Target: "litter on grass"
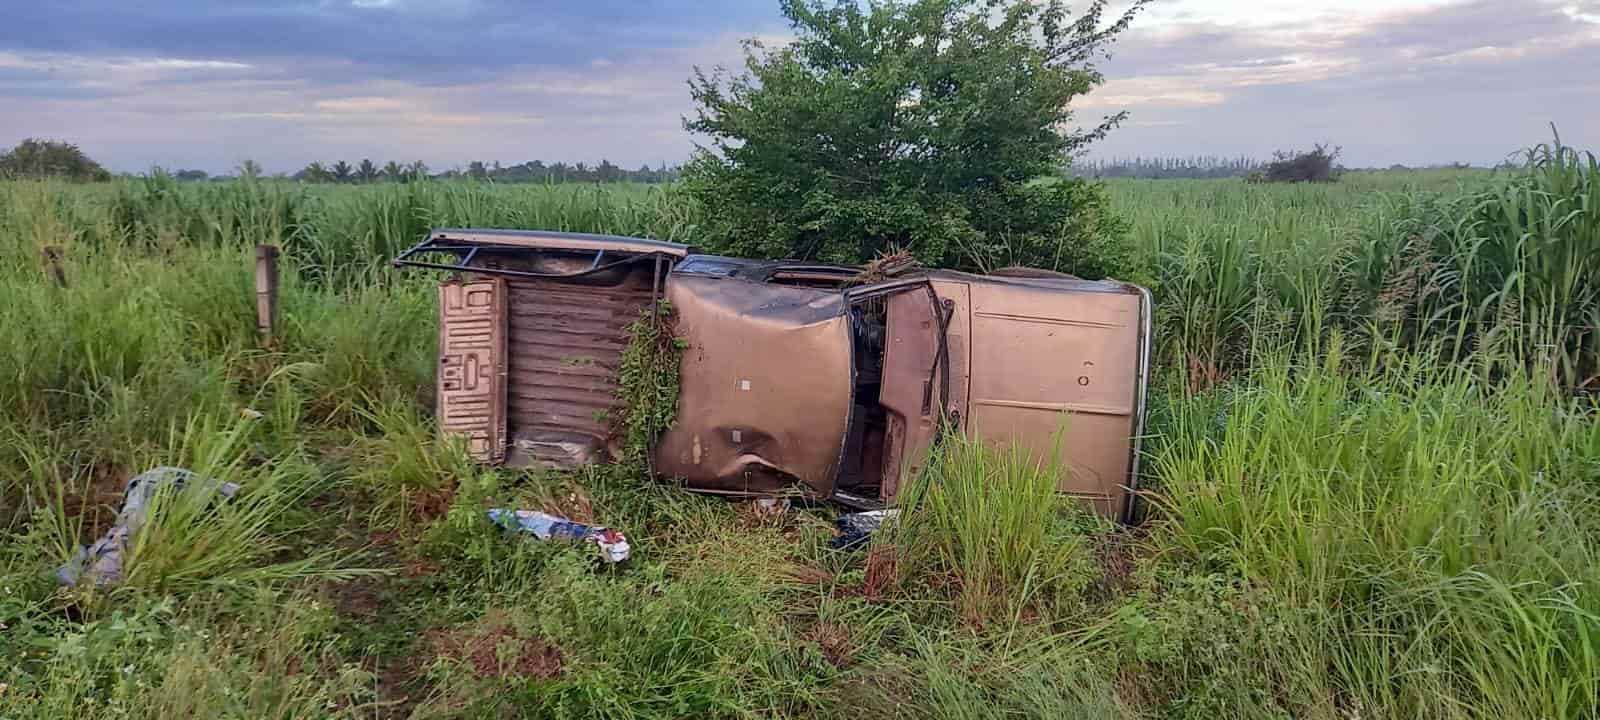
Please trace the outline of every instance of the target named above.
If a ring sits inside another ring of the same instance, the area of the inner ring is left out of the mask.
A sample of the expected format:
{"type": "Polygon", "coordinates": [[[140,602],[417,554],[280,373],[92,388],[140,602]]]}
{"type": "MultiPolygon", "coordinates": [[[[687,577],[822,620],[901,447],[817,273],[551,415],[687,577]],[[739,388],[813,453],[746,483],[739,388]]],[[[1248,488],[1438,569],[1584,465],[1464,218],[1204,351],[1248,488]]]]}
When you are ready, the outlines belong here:
{"type": "Polygon", "coordinates": [[[141,473],[130,480],[124,492],[124,499],[115,524],[98,540],[86,548],[80,548],[69,561],[57,570],[56,577],[61,584],[71,587],[87,581],[99,586],[107,586],[121,582],[123,578],[123,557],[140,529],[148,519],[151,503],[158,493],[167,488],[176,493],[192,483],[224,498],[231,498],[239,491],[240,485],[201,477],[186,469],[162,466],[141,473]]]}
{"type": "Polygon", "coordinates": [[[611,563],[623,562],[629,558],[631,549],[623,533],[607,527],[587,525],[538,511],[498,509],[488,510],[490,520],[503,528],[530,534],[542,540],[558,539],[579,542],[592,542],[600,548],[604,561],[611,563]]]}
{"type": "Polygon", "coordinates": [[[865,544],[870,538],[872,534],[891,521],[898,515],[898,509],[890,508],[878,510],[843,514],[836,518],[835,524],[840,534],[829,543],[833,549],[853,549],[865,544]]]}

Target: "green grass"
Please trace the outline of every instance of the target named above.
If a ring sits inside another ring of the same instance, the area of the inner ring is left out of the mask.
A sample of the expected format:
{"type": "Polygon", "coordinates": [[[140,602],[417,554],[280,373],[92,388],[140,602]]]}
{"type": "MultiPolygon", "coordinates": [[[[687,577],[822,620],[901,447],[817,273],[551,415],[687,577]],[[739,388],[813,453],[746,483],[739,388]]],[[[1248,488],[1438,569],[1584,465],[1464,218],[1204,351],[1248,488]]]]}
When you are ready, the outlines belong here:
{"type": "Polygon", "coordinates": [[[1227,181],[1115,181],[1109,186],[1158,293],[1161,355],[1145,461],[1151,520],[1133,532],[1088,517],[1050,492],[1052,470],[1005,451],[954,440],[907,489],[903,520],[869,552],[830,551],[831,509],[806,508],[772,519],[722,500],[688,495],[621,465],[568,475],[477,468],[436,435],[431,414],[435,278],[385,267],[431,225],[537,227],[694,240],[695,220],[669,188],[492,186],[461,182],[331,188],[262,181],[193,185],[157,180],[90,186],[0,182],[0,597],[0,717],[615,717],[1036,718],[1275,717],[1594,718],[1600,701],[1600,406],[1574,389],[1594,370],[1595,314],[1595,169],[1589,157],[1546,146],[1522,173],[1355,173],[1338,185],[1282,187],[1227,181]],[[129,581],[113,591],[58,590],[49,575],[74,549],[107,529],[128,476],[161,464],[186,466],[244,487],[225,503],[192,491],[163,497],[130,559],[129,581]],[[626,567],[601,566],[586,548],[507,538],[481,510],[504,505],[542,509],[625,529],[636,552],[626,567]],[[266,348],[255,338],[250,260],[258,242],[284,245],[281,333],[266,348]],[[62,247],[67,285],[59,288],[41,268],[41,247],[62,247]]]}

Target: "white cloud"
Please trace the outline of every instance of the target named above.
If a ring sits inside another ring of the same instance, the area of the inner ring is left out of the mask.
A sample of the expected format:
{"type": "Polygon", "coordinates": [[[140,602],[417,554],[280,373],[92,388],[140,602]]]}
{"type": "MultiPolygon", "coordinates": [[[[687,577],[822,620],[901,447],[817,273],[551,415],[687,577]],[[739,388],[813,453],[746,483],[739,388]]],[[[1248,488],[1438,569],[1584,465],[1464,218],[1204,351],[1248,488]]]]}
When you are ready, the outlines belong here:
{"type": "Polygon", "coordinates": [[[317,100],[313,104],[317,110],[334,113],[376,113],[399,112],[418,109],[413,103],[395,97],[367,96],[365,97],[346,97],[317,100]]]}
{"type": "Polygon", "coordinates": [[[1342,24],[1391,13],[1431,9],[1448,5],[1453,0],[1330,0],[1323,2],[1307,2],[1303,0],[1171,0],[1152,4],[1141,19],[1141,26],[1161,26],[1186,23],[1201,20],[1229,27],[1260,28],[1316,23],[1342,24]]]}

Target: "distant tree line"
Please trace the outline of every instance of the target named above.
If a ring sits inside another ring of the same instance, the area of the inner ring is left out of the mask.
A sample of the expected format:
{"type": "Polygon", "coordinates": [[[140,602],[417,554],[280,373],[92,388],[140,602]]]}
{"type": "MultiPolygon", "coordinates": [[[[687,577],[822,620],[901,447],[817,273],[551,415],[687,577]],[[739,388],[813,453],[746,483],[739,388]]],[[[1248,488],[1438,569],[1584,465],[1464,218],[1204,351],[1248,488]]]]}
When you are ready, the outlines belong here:
{"type": "Polygon", "coordinates": [[[1344,168],[1336,164],[1341,148],[1317,143],[1310,151],[1277,151],[1271,160],[1264,162],[1244,156],[1230,158],[1210,156],[1096,159],[1082,159],[1073,162],[1065,171],[1071,176],[1097,178],[1194,179],[1242,177],[1251,182],[1335,182],[1344,168]]]}
{"type": "Polygon", "coordinates": [[[1102,178],[1148,178],[1152,179],[1245,177],[1262,168],[1262,163],[1256,159],[1245,157],[1230,158],[1211,156],[1191,156],[1187,157],[1148,157],[1087,159],[1074,161],[1068,168],[1068,174],[1079,177],[1102,178]]]}
{"type": "Polygon", "coordinates": [[[507,166],[494,162],[473,161],[463,168],[434,173],[421,161],[402,164],[391,160],[380,167],[368,158],[353,165],[343,160],[329,164],[314,161],[291,177],[297,181],[318,183],[351,183],[404,182],[428,178],[440,179],[465,178],[507,183],[623,182],[659,183],[677,180],[678,170],[662,164],[658,169],[643,165],[635,170],[628,170],[603,159],[596,165],[591,166],[583,162],[569,164],[562,162],[546,163],[538,160],[507,166]]]}
{"type": "MultiPolygon", "coordinates": [[[[405,182],[421,179],[467,178],[505,183],[629,182],[634,183],[662,183],[678,181],[682,167],[662,164],[655,169],[643,164],[636,170],[627,170],[604,159],[597,164],[532,161],[508,166],[495,162],[472,161],[468,166],[435,173],[422,161],[401,164],[392,160],[381,166],[366,158],[353,165],[343,160],[329,164],[313,162],[287,178],[309,183],[352,183],[405,182]]],[[[1336,163],[1341,148],[1320,144],[1309,151],[1279,151],[1267,162],[1247,157],[1191,156],[1076,159],[1063,171],[1068,177],[1109,179],[1113,178],[1190,179],[1242,177],[1252,182],[1325,182],[1337,180],[1344,168],[1336,163]]],[[[106,181],[113,176],[71,143],[30,138],[0,154],[0,178],[57,178],[80,181],[106,181]]],[[[213,175],[201,169],[153,170],[183,182],[264,177],[260,164],[246,159],[229,175],[213,175]]],[[[1398,163],[1387,168],[1392,171],[1419,169],[1473,169],[1470,163],[1458,162],[1410,167],[1398,163]]],[[[1497,167],[1516,167],[1509,160],[1497,167]]]]}

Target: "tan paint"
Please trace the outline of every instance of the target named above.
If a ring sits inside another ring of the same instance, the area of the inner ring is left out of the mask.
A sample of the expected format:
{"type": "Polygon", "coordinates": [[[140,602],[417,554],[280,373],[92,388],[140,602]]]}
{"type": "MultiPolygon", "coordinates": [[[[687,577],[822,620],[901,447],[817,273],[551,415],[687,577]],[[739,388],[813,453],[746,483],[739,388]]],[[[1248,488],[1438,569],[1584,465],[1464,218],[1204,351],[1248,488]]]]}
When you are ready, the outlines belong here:
{"type": "Polygon", "coordinates": [[[675,311],[678,334],[688,344],[683,354],[677,423],[659,439],[655,455],[657,473],[681,479],[695,489],[750,494],[796,491],[821,498],[831,495],[850,412],[851,378],[849,328],[840,295],[836,292],[704,276],[676,275],[668,284],[667,296],[675,311]],[[693,462],[680,461],[687,454],[693,462]]]}
{"type": "Polygon", "coordinates": [[[939,325],[927,292],[919,289],[894,295],[887,299],[888,319],[879,403],[884,407],[888,422],[881,495],[885,502],[892,501],[904,479],[915,476],[926,465],[927,451],[939,429],[941,415],[938,378],[929,372],[936,366],[939,325]],[[924,407],[925,398],[930,404],[924,407]]]}
{"type": "Polygon", "coordinates": [[[467,282],[453,281],[439,286],[439,363],[437,389],[437,410],[443,433],[463,438],[472,457],[482,462],[498,462],[504,459],[506,322],[505,281],[495,278],[467,282]]]}
{"type": "Polygon", "coordinates": [[[967,434],[999,445],[1018,444],[1043,463],[1056,458],[1065,471],[1057,489],[1087,501],[1107,515],[1120,515],[1126,503],[1136,399],[1142,379],[1138,372],[1143,298],[1135,292],[1107,292],[1080,282],[1064,282],[1053,288],[1045,281],[1021,283],[973,281],[970,286],[971,351],[969,412],[965,424],[967,434]]]}
{"type": "MultiPolygon", "coordinates": [[[[744,277],[681,273],[658,278],[648,260],[582,279],[488,279],[441,285],[440,415],[445,431],[467,435],[476,457],[497,463],[510,445],[511,461],[536,461],[567,467],[604,458],[610,430],[599,416],[616,409],[615,389],[627,325],[659,290],[677,308],[677,333],[685,342],[677,423],[657,440],[653,458],[658,475],[680,478],[693,490],[738,494],[796,493],[832,497],[854,411],[853,400],[853,325],[842,291],[762,282],[744,277]]],[[[890,501],[908,474],[919,471],[937,432],[940,411],[948,412],[968,435],[999,445],[1020,445],[1041,461],[1059,457],[1064,469],[1058,488],[1113,516],[1125,509],[1142,400],[1148,294],[1115,281],[1084,281],[1048,271],[1008,269],[991,277],[935,270],[925,274],[941,302],[949,302],[948,365],[934,376],[928,408],[923,403],[937,348],[937,318],[924,284],[907,284],[905,275],[876,288],[888,312],[878,404],[887,415],[880,494],[890,501]],[[946,374],[949,393],[938,406],[946,374]]],[[[491,231],[439,231],[445,240],[530,248],[527,254],[480,259],[486,272],[501,269],[551,273],[581,272],[595,261],[587,252],[683,257],[688,248],[628,238],[491,231]]]]}

